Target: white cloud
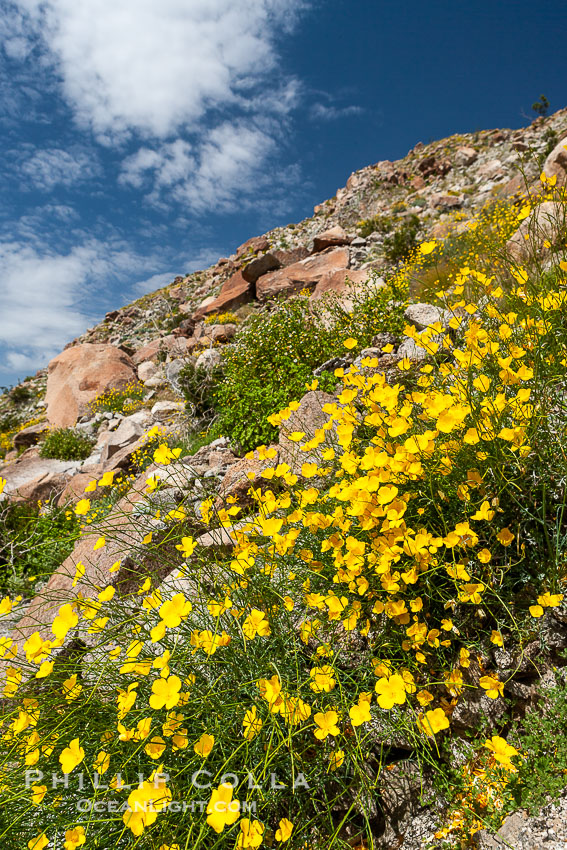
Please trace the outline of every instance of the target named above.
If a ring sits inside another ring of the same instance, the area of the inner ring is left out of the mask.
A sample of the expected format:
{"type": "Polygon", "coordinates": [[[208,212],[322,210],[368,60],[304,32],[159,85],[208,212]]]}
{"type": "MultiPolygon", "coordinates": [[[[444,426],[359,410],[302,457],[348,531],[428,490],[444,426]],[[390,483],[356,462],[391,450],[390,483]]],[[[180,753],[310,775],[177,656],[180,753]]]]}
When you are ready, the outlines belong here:
{"type": "Polygon", "coordinates": [[[22,37],[40,34],[63,81],[65,95],[81,124],[90,127],[100,136],[136,131],[143,135],[164,138],[176,133],[182,125],[195,129],[207,111],[234,105],[241,96],[252,94],[254,86],[277,67],[277,57],[274,47],[274,32],[289,27],[305,0],[162,0],[45,0],[15,0],[21,18],[12,27],[10,52],[15,55],[23,53],[22,37]]]}
{"type": "Polygon", "coordinates": [[[99,173],[99,163],[94,155],[79,151],[71,152],[56,148],[37,151],[21,165],[21,171],[33,184],[37,188],[50,192],[57,185],[69,187],[81,181],[91,179],[99,173]]]}
{"type": "Polygon", "coordinates": [[[364,111],[362,107],[355,105],[350,105],[345,107],[341,107],[333,105],[328,105],[320,103],[315,103],[310,110],[311,117],[315,119],[319,119],[327,121],[336,120],[342,118],[361,115],[364,111]]]}
{"type": "Polygon", "coordinates": [[[164,144],[151,149],[146,146],[124,161],[121,182],[139,188],[148,183],[154,187],[148,197],[151,202],[157,203],[163,198],[167,200],[173,197],[197,213],[212,210],[224,212],[231,210],[238,204],[246,207],[250,196],[257,196],[259,187],[266,181],[260,174],[262,165],[276,152],[276,143],[272,135],[260,128],[239,123],[225,122],[204,135],[198,149],[193,153],[190,145],[182,140],[164,144]]]}
{"type": "Polygon", "coordinates": [[[65,343],[85,330],[90,320],[88,301],[91,287],[104,285],[106,280],[123,275],[136,266],[143,268],[142,260],[122,245],[107,245],[93,240],[76,247],[67,254],[60,254],[19,242],[0,242],[0,345],[3,350],[1,371],[8,372],[45,366],[48,360],[62,349],[65,343]]]}
{"type": "Polygon", "coordinates": [[[167,188],[188,177],[195,167],[195,160],[191,153],[191,145],[182,139],[178,139],[174,142],[161,145],[157,150],[146,147],[140,148],[136,153],[124,160],[120,182],[138,188],[142,187],[149,173],[153,174],[156,189],[167,188]]]}
{"type": "MultiPolygon", "coordinates": [[[[229,210],[257,191],[265,174],[277,185],[281,172],[271,162],[287,129],[287,119],[303,94],[299,80],[281,71],[277,46],[279,34],[290,31],[300,12],[315,0],[159,0],[11,0],[16,13],[11,20],[6,41],[11,57],[26,54],[25,40],[36,49],[28,63],[39,62],[44,78],[57,82],[81,129],[91,131],[100,144],[135,149],[124,161],[119,181],[136,189],[145,188],[152,204],[177,200],[194,212],[229,210]],[[37,43],[42,47],[37,59],[37,43]]],[[[62,152],[48,151],[28,166],[38,181],[71,182],[83,169],[64,165],[62,152]]]]}

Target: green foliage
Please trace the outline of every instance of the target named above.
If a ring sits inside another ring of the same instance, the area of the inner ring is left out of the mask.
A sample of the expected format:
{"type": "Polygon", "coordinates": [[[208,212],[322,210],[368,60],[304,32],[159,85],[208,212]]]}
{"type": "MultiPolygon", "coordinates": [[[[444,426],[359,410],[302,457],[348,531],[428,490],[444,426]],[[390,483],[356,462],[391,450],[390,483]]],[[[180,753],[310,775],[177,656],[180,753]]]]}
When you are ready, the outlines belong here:
{"type": "Polygon", "coordinates": [[[533,815],[545,804],[547,795],[556,799],[565,786],[567,771],[567,685],[564,674],[556,673],[555,684],[548,689],[540,690],[540,701],[537,708],[528,712],[520,725],[516,724],[509,737],[510,742],[520,750],[523,756],[512,786],[516,808],[527,808],[533,815]]]}
{"type": "Polygon", "coordinates": [[[271,314],[251,317],[238,336],[237,342],[224,353],[225,380],[215,389],[215,401],[220,411],[220,427],[247,451],[259,444],[272,442],[278,432],[266,421],[267,417],[285,405],[289,399],[302,395],[307,381],[315,367],[330,358],[335,351],[328,332],[317,324],[309,314],[307,298],[297,297],[283,303],[271,314]]]}
{"type": "Polygon", "coordinates": [[[407,259],[417,244],[417,234],[420,228],[420,222],[418,217],[414,213],[408,217],[394,233],[387,236],[384,241],[384,255],[392,263],[398,262],[407,259]]]}
{"type": "Polygon", "coordinates": [[[538,163],[540,168],[542,168],[544,163],[548,156],[553,150],[559,142],[559,138],[557,132],[551,128],[547,128],[543,135],[543,138],[546,143],[545,147],[539,157],[538,163]]]}
{"type": "MultiPolygon", "coordinates": [[[[359,349],[370,345],[373,336],[381,330],[400,331],[402,326],[401,311],[391,307],[392,291],[388,289],[375,289],[370,283],[363,295],[359,295],[352,314],[345,313],[331,297],[314,312],[307,297],[298,296],[281,303],[273,313],[251,317],[239,333],[235,344],[224,349],[224,379],[212,386],[213,405],[219,417],[219,429],[247,450],[277,439],[277,429],[267,422],[267,417],[282,408],[291,400],[302,396],[315,368],[331,358],[345,354],[343,340],[349,336],[356,337],[359,349]],[[327,321],[323,321],[323,313],[327,313],[327,321]]],[[[332,374],[320,376],[319,389],[332,390],[336,382],[332,374]]]]}
{"type": "Polygon", "coordinates": [[[72,551],[79,532],[78,520],[72,512],[53,506],[42,507],[25,504],[6,503],[0,506],[0,592],[29,596],[38,582],[45,581],[72,551]]]}
{"type": "Polygon", "coordinates": [[[47,432],[47,434],[40,447],[40,456],[46,458],[64,460],[85,460],[90,454],[94,444],[93,440],[83,435],[73,428],[57,428],[47,432]]]}
{"type": "Polygon", "coordinates": [[[210,444],[214,440],[222,435],[217,423],[213,423],[208,429],[202,430],[194,430],[190,432],[185,436],[177,440],[175,446],[170,446],[173,448],[182,448],[181,457],[194,455],[199,449],[210,444]]]}
{"type": "Polygon", "coordinates": [[[29,401],[33,398],[33,392],[29,388],[24,385],[18,385],[10,390],[9,397],[12,402],[17,405],[24,404],[29,401]]]}
{"type": "Polygon", "coordinates": [[[538,117],[540,116],[542,117],[547,115],[549,108],[550,104],[546,96],[542,94],[539,99],[533,103],[531,108],[535,112],[538,117]]]}
{"type": "Polygon", "coordinates": [[[16,429],[20,423],[20,419],[16,413],[12,411],[8,411],[0,416],[0,432],[8,432],[12,431],[16,429]]]}
{"type": "Polygon", "coordinates": [[[359,235],[365,238],[374,232],[382,233],[386,233],[393,228],[394,219],[385,216],[377,215],[368,219],[364,219],[358,222],[357,226],[359,235]]]}

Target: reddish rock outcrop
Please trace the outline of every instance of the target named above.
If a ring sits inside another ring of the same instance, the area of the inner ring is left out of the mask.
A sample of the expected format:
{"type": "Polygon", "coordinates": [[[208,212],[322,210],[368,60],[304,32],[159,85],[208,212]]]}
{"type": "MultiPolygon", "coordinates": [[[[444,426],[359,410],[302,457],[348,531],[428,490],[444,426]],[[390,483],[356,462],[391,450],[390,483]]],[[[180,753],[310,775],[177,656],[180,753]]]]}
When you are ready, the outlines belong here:
{"type": "Polygon", "coordinates": [[[136,350],[132,357],[132,361],[135,366],[137,366],[146,361],[153,361],[156,359],[162,343],[161,338],[156,338],[144,346],[136,350]]]}
{"type": "Polygon", "coordinates": [[[299,246],[288,250],[276,250],[271,252],[278,260],[283,268],[284,267],[294,264],[308,257],[309,253],[308,249],[304,246],[299,246]]]}
{"type": "Polygon", "coordinates": [[[254,299],[254,284],[245,280],[241,272],[237,272],[228,279],[222,287],[219,295],[211,300],[207,299],[207,303],[202,304],[192,316],[195,321],[211,314],[237,308],[254,299]]]}
{"type": "Polygon", "coordinates": [[[318,252],[330,247],[335,247],[347,245],[352,241],[351,239],[340,225],[337,225],[317,235],[313,241],[313,251],[318,252]]]}
{"type": "Polygon", "coordinates": [[[348,296],[354,289],[363,287],[366,282],[370,279],[370,272],[366,270],[346,269],[341,269],[336,271],[330,272],[324,275],[317,284],[310,298],[313,303],[329,293],[335,293],[341,296],[348,296]]]}
{"type": "Polygon", "coordinates": [[[259,277],[271,271],[279,269],[281,264],[277,257],[271,253],[266,253],[257,257],[247,264],[242,270],[242,276],[244,280],[254,285],[259,277]]]}
{"type": "Polygon", "coordinates": [[[269,240],[264,236],[256,236],[258,237],[253,237],[238,247],[236,254],[236,258],[239,259],[246,253],[256,253],[269,250],[270,245],[269,240]]]}
{"type": "Polygon", "coordinates": [[[259,279],[256,285],[257,296],[261,301],[282,293],[289,295],[305,288],[313,290],[324,275],[342,269],[347,269],[349,262],[349,253],[348,248],[343,247],[314,255],[306,259],[280,270],[266,274],[259,279]]]}
{"type": "Polygon", "coordinates": [[[59,427],[73,426],[79,417],[88,412],[88,404],[102,393],[113,388],[124,388],[128,383],[136,381],[136,372],[134,364],[130,357],[114,345],[84,343],[67,349],[53,359],[49,364],[46,396],[47,408],[47,417],[50,424],[59,427]]]}

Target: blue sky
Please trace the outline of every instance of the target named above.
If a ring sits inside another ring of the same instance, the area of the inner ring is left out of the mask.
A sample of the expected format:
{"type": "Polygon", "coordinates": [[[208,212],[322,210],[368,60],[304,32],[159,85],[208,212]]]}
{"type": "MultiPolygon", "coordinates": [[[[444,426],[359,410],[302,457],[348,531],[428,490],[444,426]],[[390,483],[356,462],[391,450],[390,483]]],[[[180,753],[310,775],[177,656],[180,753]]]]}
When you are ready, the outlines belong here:
{"type": "Polygon", "coordinates": [[[543,92],[554,110],[567,105],[567,74],[564,61],[567,10],[556,0],[494,2],[325,0],[0,0],[0,128],[3,157],[0,166],[0,384],[8,385],[44,365],[67,342],[112,309],[171,280],[176,274],[203,268],[251,236],[310,215],[314,204],[333,195],[353,171],[378,160],[400,158],[415,144],[457,133],[499,126],[518,127],[530,123],[530,104],[543,92]]]}

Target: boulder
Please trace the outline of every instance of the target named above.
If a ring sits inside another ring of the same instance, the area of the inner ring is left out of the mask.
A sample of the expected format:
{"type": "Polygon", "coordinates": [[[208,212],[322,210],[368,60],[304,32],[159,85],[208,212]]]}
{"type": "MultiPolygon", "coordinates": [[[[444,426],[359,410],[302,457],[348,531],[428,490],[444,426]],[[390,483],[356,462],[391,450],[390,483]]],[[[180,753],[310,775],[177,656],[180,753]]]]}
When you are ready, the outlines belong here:
{"type": "Polygon", "coordinates": [[[438,192],[431,195],[429,200],[430,206],[434,209],[446,210],[460,208],[463,202],[463,197],[461,196],[438,192]]]}
{"type": "Polygon", "coordinates": [[[173,415],[178,414],[183,412],[185,408],[184,402],[168,401],[158,401],[152,406],[151,413],[155,419],[162,420],[166,419],[173,415]]]}
{"type": "Polygon", "coordinates": [[[181,395],[181,389],[179,385],[179,374],[188,363],[189,361],[193,361],[193,357],[183,358],[173,360],[165,366],[165,376],[168,382],[177,393],[181,395]]]}
{"type": "Polygon", "coordinates": [[[544,165],[543,170],[547,177],[557,177],[556,187],[567,187],[567,136],[559,142],[546,159],[544,165]]]}
{"type": "Polygon", "coordinates": [[[101,461],[105,466],[112,457],[121,449],[137,441],[143,435],[144,431],[143,426],[129,416],[121,421],[117,429],[109,434],[108,438],[105,443],[101,456],[101,461]]]}
{"type": "Polygon", "coordinates": [[[319,252],[327,248],[347,245],[351,243],[351,239],[340,225],[335,225],[335,226],[317,235],[313,241],[313,252],[319,252]]]}
{"type": "Polygon", "coordinates": [[[165,384],[166,380],[164,370],[162,365],[156,369],[154,373],[143,382],[145,387],[151,389],[155,389],[161,387],[165,384]]]}
{"type": "Polygon", "coordinates": [[[409,305],[404,313],[405,319],[419,331],[423,331],[429,326],[439,322],[446,328],[451,317],[451,313],[433,305],[426,303],[415,303],[409,305]]]}
{"type": "MultiPolygon", "coordinates": [[[[216,300],[216,296],[210,295],[205,298],[198,306],[192,317],[194,321],[202,317],[206,312],[207,308],[216,300]]],[[[190,304],[185,305],[181,305],[182,308],[186,307],[190,308],[190,304]]],[[[183,308],[182,312],[186,312],[183,308]]],[[[188,312],[191,310],[186,311],[188,312]]]]}
{"type": "Polygon", "coordinates": [[[42,458],[33,453],[22,457],[13,464],[6,464],[0,467],[0,477],[6,478],[6,484],[2,496],[14,501],[28,501],[35,502],[39,500],[46,501],[54,495],[63,491],[67,482],[78,470],[82,466],[81,461],[66,461],[42,458]]]}
{"type": "MultiPolygon", "coordinates": [[[[278,464],[278,454],[272,460],[263,460],[259,458],[258,451],[254,451],[253,458],[243,458],[231,465],[221,481],[216,502],[217,508],[222,507],[229,496],[233,497],[241,504],[252,500],[248,493],[251,487],[256,489],[260,486],[265,487],[266,481],[261,476],[262,471],[278,464]]],[[[278,448],[274,446],[269,448],[278,448]]]]}
{"type": "Polygon", "coordinates": [[[155,375],[158,370],[158,365],[151,361],[152,360],[142,361],[138,367],[138,377],[140,381],[144,382],[155,375]]]}
{"type": "Polygon", "coordinates": [[[261,300],[266,300],[281,293],[288,295],[298,292],[305,288],[313,290],[325,274],[347,268],[349,263],[349,253],[347,248],[343,247],[317,254],[277,271],[269,273],[260,278],[256,285],[257,297],[261,300]]]}
{"type": "Polygon", "coordinates": [[[134,363],[128,355],[115,346],[107,344],[83,343],[66,349],[49,362],[46,397],[47,407],[47,417],[50,424],[59,427],[73,426],[79,417],[89,412],[89,403],[106,391],[115,388],[123,388],[137,379],[134,363]]]}
{"type": "Polygon", "coordinates": [[[308,257],[310,253],[306,247],[302,246],[300,246],[287,250],[283,250],[279,249],[271,252],[278,260],[283,268],[284,267],[294,264],[308,257]]]}
{"type": "Polygon", "coordinates": [[[37,444],[40,440],[41,435],[47,430],[47,424],[42,422],[23,429],[15,434],[13,440],[14,447],[19,450],[24,449],[37,444]]]}
{"type": "Polygon", "coordinates": [[[220,352],[216,349],[207,349],[200,354],[196,361],[195,366],[196,369],[204,369],[208,372],[212,371],[215,367],[219,366],[222,360],[220,352]]]}
{"type": "Polygon", "coordinates": [[[253,237],[238,247],[236,254],[236,258],[239,259],[246,253],[256,253],[269,250],[270,245],[269,240],[264,236],[259,236],[257,237],[253,237]]]}
{"type": "Polygon", "coordinates": [[[559,227],[563,219],[563,210],[559,203],[552,201],[544,201],[532,210],[528,217],[522,221],[518,229],[507,242],[507,249],[515,261],[523,263],[534,250],[538,253],[544,253],[546,240],[552,243],[557,239],[559,227]]]}
{"type": "Polygon", "coordinates": [[[495,180],[505,175],[505,170],[500,159],[494,159],[484,162],[476,168],[477,182],[478,182],[482,179],[495,180]]]}
{"type": "Polygon", "coordinates": [[[132,362],[136,367],[143,362],[156,360],[158,352],[160,351],[162,341],[161,338],[156,338],[144,346],[136,350],[132,356],[132,362]]]}
{"type": "MultiPolygon", "coordinates": [[[[503,850],[514,847],[520,848],[529,846],[523,841],[530,841],[531,836],[526,834],[529,824],[527,812],[522,810],[514,813],[506,818],[496,833],[483,829],[473,835],[474,846],[480,850],[503,850]]],[[[547,843],[538,846],[545,846],[549,843],[549,847],[553,847],[552,841],[554,836],[549,836],[544,826],[540,838],[547,843]]],[[[536,845],[532,843],[534,850],[536,845]]]]}
{"type": "Polygon", "coordinates": [[[405,337],[398,349],[396,355],[396,360],[401,360],[406,358],[413,361],[420,361],[425,359],[428,355],[425,349],[418,346],[412,337],[405,337]]]}
{"type": "Polygon", "coordinates": [[[210,337],[213,342],[229,342],[234,336],[237,329],[237,325],[232,323],[226,323],[228,324],[216,325],[209,329],[210,337]]]}
{"type": "Polygon", "coordinates": [[[236,308],[254,299],[254,285],[244,279],[241,272],[235,272],[223,285],[218,296],[208,299],[202,303],[192,317],[196,321],[208,315],[236,308]]]}
{"type": "Polygon", "coordinates": [[[178,336],[172,335],[174,340],[168,341],[167,348],[169,354],[175,358],[183,357],[187,352],[187,345],[188,339],[183,336],[178,336]]]}
{"type": "MultiPolygon", "coordinates": [[[[329,293],[335,293],[339,298],[339,302],[343,309],[350,312],[354,306],[354,293],[358,291],[362,292],[363,289],[370,278],[370,274],[367,270],[347,269],[340,269],[325,274],[319,281],[310,297],[310,302],[315,303],[329,293]]],[[[384,281],[380,278],[378,285],[383,287],[384,281]]]]}
{"type": "Polygon", "coordinates": [[[445,158],[438,159],[433,155],[428,155],[421,160],[417,166],[418,169],[425,178],[437,177],[446,175],[451,170],[452,166],[451,162],[445,158]]]}
{"type": "Polygon", "coordinates": [[[379,781],[380,800],[386,823],[385,837],[388,841],[395,842],[397,836],[407,832],[413,821],[420,812],[420,793],[423,789],[424,779],[421,769],[417,761],[406,759],[388,765],[388,769],[382,772],[379,781]]]}
{"type": "Polygon", "coordinates": [[[475,162],[478,157],[478,153],[474,148],[467,146],[461,146],[456,150],[455,159],[456,163],[460,166],[470,166],[475,162]]]}
{"type": "Polygon", "coordinates": [[[259,277],[269,272],[280,268],[281,264],[275,255],[271,253],[266,253],[252,260],[242,269],[241,273],[244,280],[254,285],[259,277]]]}
{"type": "Polygon", "coordinates": [[[132,465],[133,458],[139,451],[144,449],[148,441],[145,433],[134,441],[119,448],[116,452],[111,455],[103,467],[104,472],[112,470],[127,469],[132,465]]]}
{"type": "Polygon", "coordinates": [[[326,403],[336,403],[335,397],[322,391],[312,390],[305,394],[300,401],[299,408],[280,426],[279,441],[280,454],[279,460],[288,464],[295,473],[299,472],[303,463],[316,461],[318,457],[318,451],[306,453],[300,450],[297,443],[289,439],[288,435],[298,432],[302,432],[306,435],[300,442],[306,442],[314,436],[316,431],[320,429],[329,422],[330,416],[322,410],[326,403]]]}
{"type": "Polygon", "coordinates": [[[105,488],[98,488],[94,491],[85,492],[85,488],[95,479],[99,478],[103,473],[103,468],[100,464],[98,467],[91,467],[91,471],[87,472],[80,472],[73,476],[67,483],[57,501],[58,506],[61,507],[67,504],[76,502],[83,498],[87,497],[92,501],[105,495],[105,488]]]}

